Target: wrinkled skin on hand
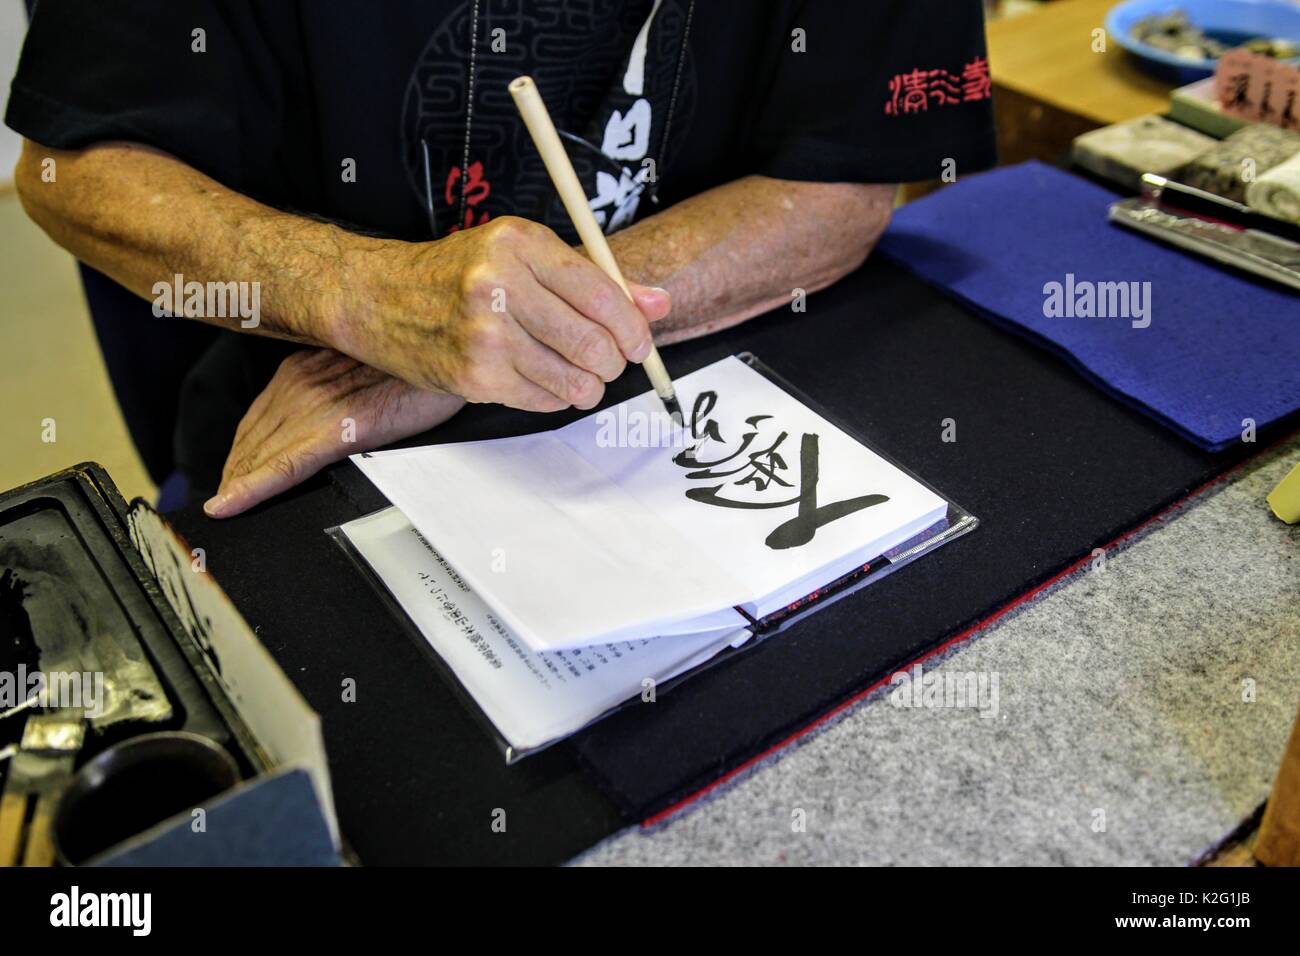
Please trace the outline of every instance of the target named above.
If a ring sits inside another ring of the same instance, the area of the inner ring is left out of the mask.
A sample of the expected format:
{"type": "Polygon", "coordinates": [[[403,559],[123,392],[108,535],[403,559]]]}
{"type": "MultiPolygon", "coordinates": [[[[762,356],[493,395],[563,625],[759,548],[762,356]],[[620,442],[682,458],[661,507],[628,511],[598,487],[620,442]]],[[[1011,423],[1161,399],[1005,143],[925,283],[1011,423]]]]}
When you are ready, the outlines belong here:
{"type": "Polygon", "coordinates": [[[231,517],[311,477],[322,468],[349,455],[377,447],[428,430],[448,419],[464,406],[464,399],[441,392],[422,390],[331,350],[304,350],[288,357],[242,419],[225,465],[218,494],[205,504],[205,511],[212,517],[231,517]]]}
{"type": "Polygon", "coordinates": [[[385,242],[349,254],[347,290],[328,339],[347,354],[418,387],[449,392],[472,402],[491,402],[531,411],[556,411],[569,407],[592,408],[602,399],[605,384],[620,376],[628,362],[641,362],[652,348],[649,323],[665,316],[672,305],[665,291],[633,285],[634,303],[600,269],[543,225],[514,217],[502,217],[431,243],[416,244],[385,242]]]}

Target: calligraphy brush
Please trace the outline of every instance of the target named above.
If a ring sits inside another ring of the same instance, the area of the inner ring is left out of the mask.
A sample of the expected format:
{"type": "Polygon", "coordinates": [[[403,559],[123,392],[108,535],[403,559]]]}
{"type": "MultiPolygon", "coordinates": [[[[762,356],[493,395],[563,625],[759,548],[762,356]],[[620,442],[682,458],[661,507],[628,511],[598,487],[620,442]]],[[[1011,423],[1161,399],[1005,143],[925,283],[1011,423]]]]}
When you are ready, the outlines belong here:
{"type": "MultiPolygon", "coordinates": [[[[508,88],[568,214],[591,260],[615,282],[632,301],[632,295],[602,231],[595,219],[568,155],[562,144],[534,81],[530,76],[520,76],[511,82],[508,88]]],[[[673,383],[653,343],[650,353],[642,363],[656,392],[677,425],[683,424],[683,417],[673,383]]]]}

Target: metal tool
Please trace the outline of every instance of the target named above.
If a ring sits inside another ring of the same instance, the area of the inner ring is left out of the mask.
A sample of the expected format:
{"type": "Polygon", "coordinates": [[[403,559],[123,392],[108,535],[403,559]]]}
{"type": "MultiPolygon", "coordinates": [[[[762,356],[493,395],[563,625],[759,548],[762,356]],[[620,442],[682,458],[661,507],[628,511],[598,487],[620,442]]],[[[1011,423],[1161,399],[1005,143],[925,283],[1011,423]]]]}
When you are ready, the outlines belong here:
{"type": "Polygon", "coordinates": [[[9,770],[3,793],[0,797],[0,866],[51,866],[55,857],[51,834],[55,811],[64,788],[72,774],[76,758],[85,741],[86,723],[81,711],[61,710],[29,717],[23,731],[22,738],[10,760],[9,770]]]}

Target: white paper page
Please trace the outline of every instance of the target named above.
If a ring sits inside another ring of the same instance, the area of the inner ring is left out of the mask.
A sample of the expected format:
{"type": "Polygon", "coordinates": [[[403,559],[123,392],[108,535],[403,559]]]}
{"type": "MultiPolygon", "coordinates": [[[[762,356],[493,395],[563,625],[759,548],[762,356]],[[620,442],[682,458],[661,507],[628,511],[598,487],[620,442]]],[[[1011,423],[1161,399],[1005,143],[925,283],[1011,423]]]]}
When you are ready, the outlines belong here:
{"type": "Polygon", "coordinates": [[[841,431],[734,356],[678,380],[678,394],[688,415],[688,429],[674,428],[652,391],[551,433],[359,456],[352,459],[524,641],[538,651],[581,646],[599,642],[731,626],[735,604],[759,618],[913,536],[943,516],[945,501],[841,431]]]}
{"type": "Polygon", "coordinates": [[[830,423],[736,357],[729,357],[674,382],[686,419],[686,431],[661,427],[666,418],[653,391],[556,431],[567,445],[746,585],[745,609],[760,617],[802,596],[814,587],[825,584],[920,532],[946,514],[947,502],[830,423]],[[818,521],[799,522],[801,496],[805,515],[818,521]]]}
{"type": "Polygon", "coordinates": [[[395,456],[353,456],[353,461],[443,555],[462,578],[491,604],[500,619],[535,650],[552,650],[638,637],[687,633],[734,626],[739,617],[731,608],[746,598],[748,589],[710,556],[683,539],[680,533],[598,472],[551,432],[500,440],[433,446],[395,456]]]}
{"type": "Polygon", "coordinates": [[[341,529],[506,740],[518,750],[529,750],[574,732],[615,705],[642,693],[645,678],[659,685],[712,657],[727,646],[743,644],[750,632],[731,627],[724,632],[608,644],[571,651],[538,653],[531,650],[493,615],[489,608],[424,540],[396,507],[341,525],[341,529]]]}

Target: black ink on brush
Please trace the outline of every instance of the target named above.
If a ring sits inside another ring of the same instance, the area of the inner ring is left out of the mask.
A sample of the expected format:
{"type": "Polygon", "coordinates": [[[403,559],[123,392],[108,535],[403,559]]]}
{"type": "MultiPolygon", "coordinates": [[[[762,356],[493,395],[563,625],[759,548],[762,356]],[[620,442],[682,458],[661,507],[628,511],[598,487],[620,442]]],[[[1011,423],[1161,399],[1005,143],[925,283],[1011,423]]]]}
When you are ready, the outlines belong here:
{"type": "Polygon", "coordinates": [[[662,400],[666,410],[669,414],[675,424],[680,427],[684,425],[684,418],[680,404],[675,395],[662,400]]]}
{"type": "MultiPolygon", "coordinates": [[[[725,484],[691,488],[684,493],[688,499],[713,506],[750,510],[781,508],[797,505],[796,515],[775,528],[765,539],[765,544],[776,551],[810,543],[818,528],[833,521],[889,500],[888,496],[877,494],[865,495],[821,506],[817,502],[817,488],[820,476],[819,437],[816,433],[804,433],[800,448],[800,487],[796,496],[770,501],[751,501],[729,498],[721,494],[725,484]]],[[[769,419],[771,415],[754,415],[745,420],[753,430],[743,434],[739,447],[731,454],[713,461],[701,461],[698,455],[703,443],[695,444],[672,458],[676,465],[693,469],[685,476],[690,480],[742,476],[730,483],[734,486],[751,485],[756,492],[766,492],[772,485],[791,489],[794,485],[780,475],[789,468],[779,449],[789,434],[783,430],[767,448],[745,454],[759,433],[759,423],[769,419]],[[723,470],[718,467],[738,459],[738,467],[723,470]]],[[[701,425],[700,419],[710,414],[717,401],[716,392],[702,392],[694,403],[690,428],[692,437],[724,442],[718,424],[711,417],[701,425]]]]}

